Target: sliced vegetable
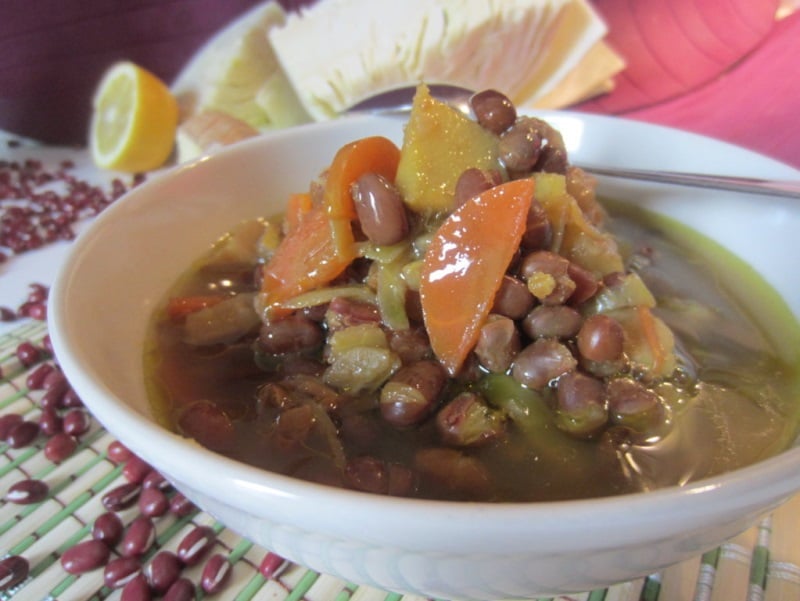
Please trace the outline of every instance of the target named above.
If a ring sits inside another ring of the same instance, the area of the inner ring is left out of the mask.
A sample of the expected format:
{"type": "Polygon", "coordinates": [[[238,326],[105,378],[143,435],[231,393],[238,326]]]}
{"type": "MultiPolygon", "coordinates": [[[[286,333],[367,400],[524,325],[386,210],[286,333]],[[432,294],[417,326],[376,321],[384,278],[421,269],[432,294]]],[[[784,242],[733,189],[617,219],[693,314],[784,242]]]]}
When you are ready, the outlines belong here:
{"type": "Polygon", "coordinates": [[[346,255],[354,243],[354,238],[351,223],[356,217],[351,191],[352,184],[363,174],[371,172],[381,175],[390,181],[394,181],[400,157],[400,150],[393,142],[383,136],[373,136],[360,139],[345,145],[337,152],[327,173],[324,191],[324,201],[331,224],[336,251],[346,255]]]}
{"type": "Polygon", "coordinates": [[[395,183],[408,206],[414,211],[421,213],[436,213],[450,210],[454,207],[456,181],[465,170],[471,168],[502,172],[498,151],[498,138],[480,125],[450,105],[432,97],[427,87],[420,84],[414,99],[410,116],[405,129],[403,146],[395,183]]]}
{"type": "Polygon", "coordinates": [[[287,234],[264,269],[261,289],[263,304],[268,312],[277,310],[276,305],[297,295],[328,283],[344,271],[355,257],[355,246],[340,248],[334,243],[330,221],[325,207],[320,205],[313,208],[299,224],[297,228],[287,234]]]}
{"type": "Polygon", "coordinates": [[[295,193],[290,196],[287,202],[287,206],[285,216],[286,231],[290,232],[298,228],[303,219],[306,217],[313,207],[311,195],[307,193],[295,193]]]}
{"type": "Polygon", "coordinates": [[[438,229],[426,253],[422,269],[420,288],[423,315],[433,351],[450,375],[455,375],[477,340],[481,326],[485,321],[509,264],[518,246],[523,233],[535,186],[532,179],[523,179],[509,182],[490,189],[468,201],[451,214],[438,229]]]}

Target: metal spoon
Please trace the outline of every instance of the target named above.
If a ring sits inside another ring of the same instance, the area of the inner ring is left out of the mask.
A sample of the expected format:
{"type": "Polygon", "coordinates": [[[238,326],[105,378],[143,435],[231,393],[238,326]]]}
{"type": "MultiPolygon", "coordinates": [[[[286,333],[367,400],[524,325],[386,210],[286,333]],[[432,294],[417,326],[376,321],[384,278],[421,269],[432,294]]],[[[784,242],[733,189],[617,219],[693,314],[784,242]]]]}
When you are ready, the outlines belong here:
{"type": "MultiPolygon", "coordinates": [[[[657,170],[621,168],[584,164],[578,164],[582,169],[593,174],[624,179],[630,179],[685,186],[715,189],[743,193],[757,194],[800,199],[800,181],[767,179],[657,170]]],[[[351,106],[345,113],[367,113],[387,115],[407,113],[411,108],[416,86],[403,86],[375,94],[351,106]]],[[[469,99],[474,92],[459,86],[447,84],[429,84],[431,95],[454,106],[463,112],[470,114],[469,99]]]]}

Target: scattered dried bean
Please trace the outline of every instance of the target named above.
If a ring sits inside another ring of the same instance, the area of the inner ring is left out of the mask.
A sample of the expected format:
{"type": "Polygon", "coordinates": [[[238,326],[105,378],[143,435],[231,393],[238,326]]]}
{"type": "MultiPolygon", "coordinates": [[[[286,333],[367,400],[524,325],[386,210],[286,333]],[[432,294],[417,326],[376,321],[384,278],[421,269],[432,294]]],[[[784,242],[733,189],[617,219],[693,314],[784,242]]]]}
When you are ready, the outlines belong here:
{"type": "Polygon", "coordinates": [[[5,591],[12,588],[21,583],[28,577],[29,571],[29,563],[27,559],[18,555],[11,555],[0,560],[0,591],[5,591]]]}
{"type": "Polygon", "coordinates": [[[173,584],[177,581],[180,576],[183,565],[175,553],[163,550],[158,552],[144,569],[144,573],[152,591],[158,594],[165,594],[173,584]]]}
{"type": "Polygon", "coordinates": [[[155,540],[156,533],[154,524],[150,518],[146,516],[138,516],[129,525],[124,535],[120,544],[120,552],[122,556],[129,557],[137,557],[145,554],[151,547],[155,540]]]}
{"type": "Polygon", "coordinates": [[[108,562],[104,569],[104,584],[109,588],[114,589],[123,587],[129,582],[142,573],[142,567],[138,559],[131,557],[119,557],[108,562]]]}
{"type": "Polygon", "coordinates": [[[105,493],[102,498],[102,503],[105,508],[110,511],[120,511],[134,505],[137,501],[142,487],[136,483],[127,483],[118,486],[105,493]]]}
{"type": "Polygon", "coordinates": [[[225,556],[221,554],[216,554],[210,557],[203,569],[201,579],[201,586],[204,591],[209,594],[215,594],[224,588],[230,578],[232,566],[225,556]]]}
{"type": "Polygon", "coordinates": [[[52,436],[45,445],[44,450],[44,455],[51,461],[55,463],[61,463],[72,455],[78,445],[78,440],[73,436],[64,432],[59,432],[52,436]]]}
{"type": "Polygon", "coordinates": [[[106,564],[110,555],[110,549],[103,541],[93,539],[81,542],[73,546],[63,553],[60,560],[63,568],[70,574],[81,574],[98,568],[106,564]]]}
{"type": "Polygon", "coordinates": [[[93,523],[92,532],[92,537],[96,540],[102,541],[110,547],[114,547],[122,538],[124,527],[122,520],[115,512],[107,512],[98,516],[93,523]]]}
{"type": "Polygon", "coordinates": [[[177,555],[184,564],[188,566],[193,566],[201,561],[205,553],[209,550],[216,540],[216,534],[213,529],[205,526],[197,526],[186,535],[181,541],[177,549],[177,555]]]}

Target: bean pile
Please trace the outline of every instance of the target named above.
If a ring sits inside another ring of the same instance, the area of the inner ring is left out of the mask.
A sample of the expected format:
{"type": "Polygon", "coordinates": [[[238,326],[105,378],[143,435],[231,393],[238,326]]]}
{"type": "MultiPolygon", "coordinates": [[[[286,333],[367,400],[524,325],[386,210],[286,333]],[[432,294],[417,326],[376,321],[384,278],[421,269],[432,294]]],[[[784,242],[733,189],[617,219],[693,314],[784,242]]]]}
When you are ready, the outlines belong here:
{"type": "Polygon", "coordinates": [[[0,245],[0,262],[7,260],[10,256],[34,250],[59,240],[72,240],[75,235],[73,225],[81,219],[95,216],[134,186],[144,181],[144,175],[138,173],[129,184],[118,178],[113,179],[107,191],[74,175],[73,170],[75,166],[71,160],[62,161],[55,169],[48,169],[41,160],[26,159],[17,161],[0,160],[0,245]]]}
{"type": "MultiPolygon", "coordinates": [[[[217,539],[216,531],[208,526],[196,526],[185,535],[174,552],[155,548],[156,520],[168,514],[181,518],[192,516],[198,509],[158,472],[117,440],[107,447],[107,458],[120,466],[125,482],[103,493],[101,501],[105,511],[92,522],[91,537],[70,547],[61,554],[60,563],[66,573],[76,575],[102,569],[104,585],[110,589],[121,589],[122,601],[146,601],[157,598],[173,601],[184,601],[197,598],[198,589],[208,596],[220,591],[229,583],[232,566],[225,554],[211,551],[217,539]],[[182,574],[185,567],[203,565],[198,585],[182,574]],[[125,525],[119,513],[133,507],[137,509],[136,516],[125,525]]],[[[54,359],[49,336],[45,336],[39,344],[27,340],[17,345],[16,356],[19,364],[28,371],[25,383],[28,390],[41,392],[38,416],[29,418],[12,412],[0,415],[0,440],[14,450],[38,445],[48,460],[56,464],[64,462],[76,451],[83,436],[89,433],[93,425],[92,419],[54,359]]],[[[5,502],[21,505],[33,505],[49,499],[51,492],[44,481],[26,477],[12,484],[5,493],[5,502]]],[[[0,592],[13,592],[24,587],[31,568],[29,560],[21,555],[8,555],[0,561],[0,592]]],[[[274,553],[266,553],[258,571],[267,579],[277,576],[287,563],[274,553]]]]}

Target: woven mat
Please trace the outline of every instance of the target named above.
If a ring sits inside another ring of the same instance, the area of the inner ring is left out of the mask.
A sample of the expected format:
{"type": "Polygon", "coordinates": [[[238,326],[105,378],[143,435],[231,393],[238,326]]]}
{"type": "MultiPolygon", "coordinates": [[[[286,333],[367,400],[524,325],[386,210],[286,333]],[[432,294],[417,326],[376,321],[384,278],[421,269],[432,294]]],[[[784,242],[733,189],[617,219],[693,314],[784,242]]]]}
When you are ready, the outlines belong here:
{"type": "MultiPolygon", "coordinates": [[[[29,579],[13,589],[0,592],[0,599],[77,601],[119,599],[121,591],[105,588],[102,568],[77,576],[65,572],[58,558],[71,546],[89,537],[94,518],[106,511],[101,502],[104,493],[125,482],[121,467],[107,458],[107,448],[114,438],[95,421],[73,456],[57,466],[43,455],[44,437],[29,447],[13,449],[0,442],[0,552],[0,558],[10,554],[25,556],[30,565],[29,579]],[[42,479],[50,486],[49,498],[33,505],[19,505],[5,501],[5,493],[12,484],[26,478],[42,479]]],[[[800,600],[800,496],[765,518],[761,523],[713,551],[640,580],[582,594],[558,597],[558,601],[762,601],[800,600]]],[[[199,511],[181,519],[169,514],[156,518],[157,535],[155,545],[143,561],[161,549],[175,550],[185,534],[197,525],[211,526],[218,534],[213,553],[224,553],[233,566],[232,576],[224,590],[212,596],[216,600],[400,601],[418,599],[354,584],[292,564],[275,577],[265,578],[258,569],[268,551],[229,530],[208,515],[199,511]]],[[[41,392],[27,390],[27,373],[36,366],[22,367],[16,356],[16,346],[27,340],[39,345],[47,332],[42,322],[29,322],[0,338],[0,414],[15,412],[36,420],[41,392]]],[[[183,575],[199,584],[203,564],[184,570],[183,575]]],[[[119,513],[126,525],[138,515],[137,507],[119,513]]],[[[197,598],[204,598],[198,585],[197,598]]]]}

